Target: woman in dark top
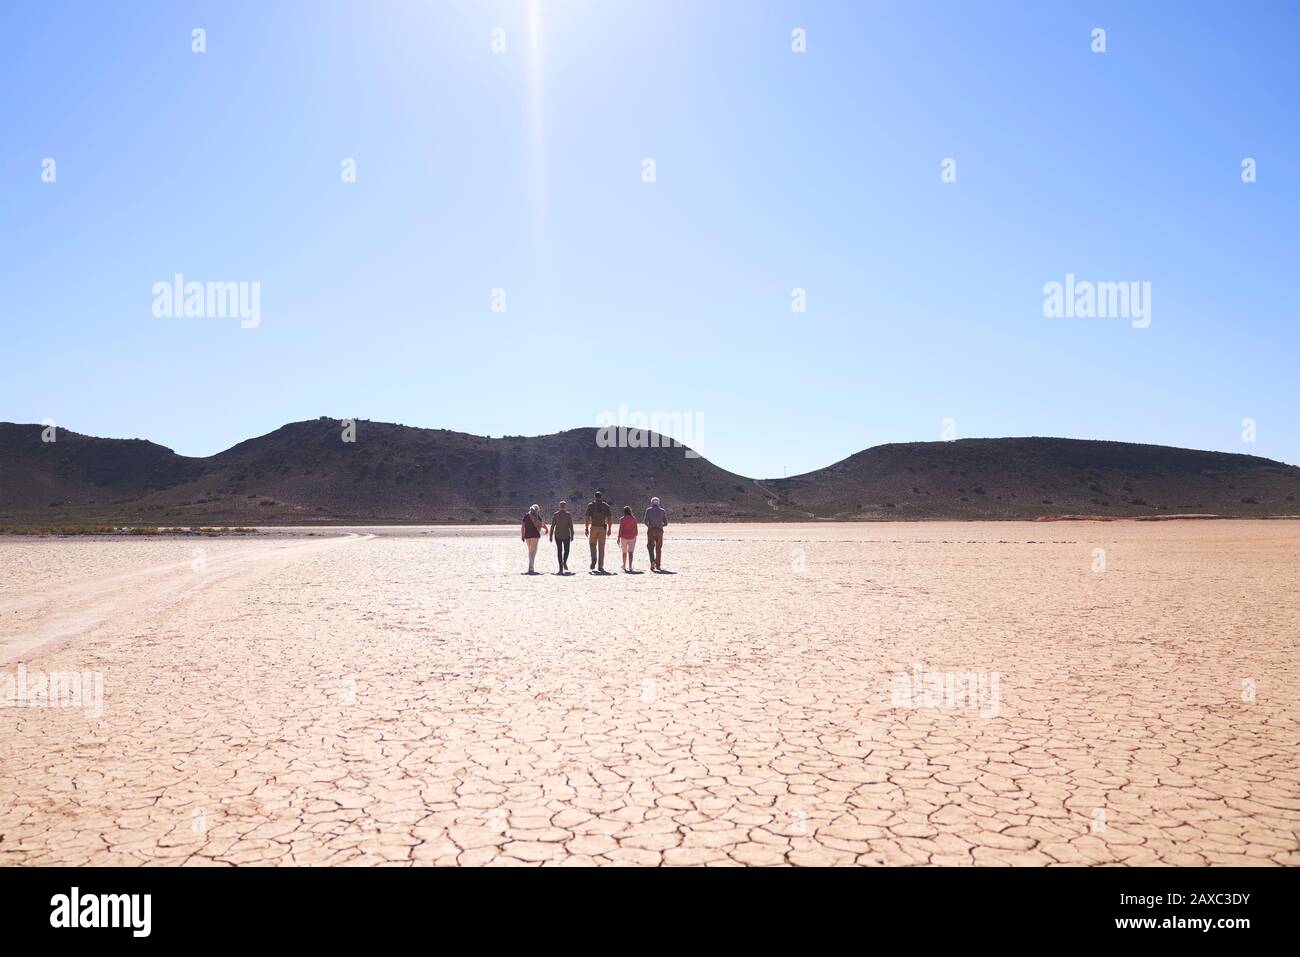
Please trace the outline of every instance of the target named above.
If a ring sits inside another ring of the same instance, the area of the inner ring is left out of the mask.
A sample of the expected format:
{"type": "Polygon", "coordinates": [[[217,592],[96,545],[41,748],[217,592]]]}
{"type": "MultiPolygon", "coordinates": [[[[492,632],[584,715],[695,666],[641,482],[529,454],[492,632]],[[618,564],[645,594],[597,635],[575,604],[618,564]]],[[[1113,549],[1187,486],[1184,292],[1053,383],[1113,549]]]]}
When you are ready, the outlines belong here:
{"type": "Polygon", "coordinates": [[[536,574],[534,567],[535,558],[541,534],[547,532],[547,527],[542,519],[539,505],[534,504],[523,518],[521,526],[521,539],[526,544],[528,551],[529,565],[527,574],[536,574]]]}

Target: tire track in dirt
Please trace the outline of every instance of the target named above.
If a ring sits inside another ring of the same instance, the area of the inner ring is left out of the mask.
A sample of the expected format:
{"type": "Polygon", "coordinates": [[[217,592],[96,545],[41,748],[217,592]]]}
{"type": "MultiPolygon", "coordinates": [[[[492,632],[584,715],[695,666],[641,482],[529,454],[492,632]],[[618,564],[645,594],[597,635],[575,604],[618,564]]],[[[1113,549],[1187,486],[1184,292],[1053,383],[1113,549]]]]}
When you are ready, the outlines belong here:
{"type": "Polygon", "coordinates": [[[123,572],[79,578],[16,600],[0,603],[0,664],[13,663],[26,656],[49,650],[56,643],[64,644],[122,620],[141,621],[164,614],[205,589],[240,574],[346,544],[368,541],[375,536],[350,533],[341,536],[306,542],[273,541],[253,543],[235,552],[215,554],[123,572]]]}

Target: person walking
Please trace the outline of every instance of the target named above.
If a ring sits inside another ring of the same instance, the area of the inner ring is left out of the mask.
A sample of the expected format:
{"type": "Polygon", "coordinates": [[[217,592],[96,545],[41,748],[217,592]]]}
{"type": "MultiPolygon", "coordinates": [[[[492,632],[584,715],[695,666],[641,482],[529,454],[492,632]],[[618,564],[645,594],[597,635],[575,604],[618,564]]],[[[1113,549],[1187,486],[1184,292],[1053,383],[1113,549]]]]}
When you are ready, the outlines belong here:
{"type": "Polygon", "coordinates": [[[638,528],[638,524],[630,506],[624,506],[623,515],[619,523],[618,541],[621,549],[622,567],[625,572],[631,572],[638,528]]]}
{"type": "Polygon", "coordinates": [[[664,529],[668,523],[666,510],[662,508],[658,497],[652,497],[650,505],[645,512],[643,520],[647,530],[647,545],[650,557],[651,571],[662,571],[662,554],[664,529]]]}
{"type": "Polygon", "coordinates": [[[547,531],[547,526],[542,520],[539,505],[533,504],[523,518],[521,525],[521,539],[527,545],[529,564],[527,575],[537,574],[534,568],[536,554],[541,533],[547,531]]]}
{"type": "Polygon", "coordinates": [[[560,500],[558,508],[553,517],[548,538],[555,542],[560,575],[568,571],[567,562],[574,533],[573,516],[567,511],[567,502],[560,500]]]}
{"type": "Polygon", "coordinates": [[[606,538],[612,527],[612,511],[609,505],[604,501],[603,492],[598,490],[594,496],[594,500],[587,505],[584,532],[588,539],[591,553],[591,569],[605,573],[603,568],[606,538]]]}

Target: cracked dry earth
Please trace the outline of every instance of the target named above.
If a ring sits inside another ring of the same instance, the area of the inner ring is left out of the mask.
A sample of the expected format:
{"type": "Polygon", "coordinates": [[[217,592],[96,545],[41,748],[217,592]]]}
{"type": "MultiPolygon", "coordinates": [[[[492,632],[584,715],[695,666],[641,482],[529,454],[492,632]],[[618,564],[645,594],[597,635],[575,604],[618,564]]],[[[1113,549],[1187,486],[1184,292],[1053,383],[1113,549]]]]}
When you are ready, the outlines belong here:
{"type": "MultiPolygon", "coordinates": [[[[102,715],[77,707],[0,707],[0,864],[371,865],[1300,864],[1300,716],[1298,686],[1300,523],[1226,522],[671,526],[664,574],[589,576],[583,542],[573,551],[574,576],[522,576],[524,548],[507,529],[361,529],[262,533],[251,540],[0,540],[0,692],[16,670],[102,672],[102,715]],[[898,700],[898,681],[915,669],[978,674],[983,700],[898,700]]],[[[538,567],[555,568],[544,541],[538,567]]]]}

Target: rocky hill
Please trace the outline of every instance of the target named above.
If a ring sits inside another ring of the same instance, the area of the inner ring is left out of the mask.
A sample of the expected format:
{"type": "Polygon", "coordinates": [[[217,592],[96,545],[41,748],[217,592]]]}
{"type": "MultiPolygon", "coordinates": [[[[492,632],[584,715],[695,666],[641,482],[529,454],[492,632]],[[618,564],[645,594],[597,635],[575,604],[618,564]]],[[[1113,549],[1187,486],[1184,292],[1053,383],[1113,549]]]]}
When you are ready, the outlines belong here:
{"type": "Polygon", "coordinates": [[[731,473],[664,440],[655,447],[601,447],[592,427],[536,437],[488,437],[363,420],[356,423],[355,441],[345,441],[340,421],[326,418],[289,424],[207,458],[190,458],[145,440],[93,438],[59,428],[54,442],[43,442],[41,426],[0,423],[0,523],[61,524],[96,522],[257,525],[364,522],[477,523],[513,522],[535,501],[549,511],[563,497],[579,509],[602,487],[613,504],[640,507],[657,494],[680,520],[1006,519],[1065,513],[1121,517],[1200,513],[1236,516],[1300,515],[1300,468],[1253,456],[1114,442],[1042,438],[969,439],[950,442],[891,444],[867,449],[826,468],[785,479],[757,480],[731,473]]]}

